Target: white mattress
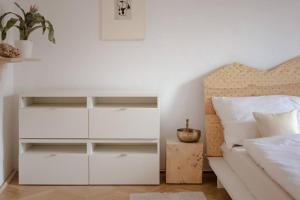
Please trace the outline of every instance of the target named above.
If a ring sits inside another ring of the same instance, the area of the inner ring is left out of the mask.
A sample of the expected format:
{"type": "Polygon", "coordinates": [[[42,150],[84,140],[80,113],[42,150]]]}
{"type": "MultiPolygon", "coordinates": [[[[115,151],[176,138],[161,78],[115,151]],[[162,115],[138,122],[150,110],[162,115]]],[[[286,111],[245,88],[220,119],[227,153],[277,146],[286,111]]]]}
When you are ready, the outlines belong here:
{"type": "Polygon", "coordinates": [[[236,173],[252,195],[258,200],[292,200],[293,198],[286,192],[275,182],[269,177],[263,169],[256,164],[243,147],[237,147],[229,149],[223,144],[222,149],[224,154],[223,155],[224,159],[233,170],[236,173]]]}

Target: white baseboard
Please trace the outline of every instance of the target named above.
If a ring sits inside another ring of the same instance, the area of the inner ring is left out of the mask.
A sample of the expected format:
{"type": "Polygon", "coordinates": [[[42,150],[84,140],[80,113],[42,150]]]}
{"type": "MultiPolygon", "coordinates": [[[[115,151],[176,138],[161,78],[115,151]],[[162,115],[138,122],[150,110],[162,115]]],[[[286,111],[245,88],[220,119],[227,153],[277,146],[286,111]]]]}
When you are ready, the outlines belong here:
{"type": "Polygon", "coordinates": [[[0,187],[0,195],[4,190],[14,177],[15,176],[17,171],[15,170],[14,169],[6,179],[2,185],[0,187]]]}

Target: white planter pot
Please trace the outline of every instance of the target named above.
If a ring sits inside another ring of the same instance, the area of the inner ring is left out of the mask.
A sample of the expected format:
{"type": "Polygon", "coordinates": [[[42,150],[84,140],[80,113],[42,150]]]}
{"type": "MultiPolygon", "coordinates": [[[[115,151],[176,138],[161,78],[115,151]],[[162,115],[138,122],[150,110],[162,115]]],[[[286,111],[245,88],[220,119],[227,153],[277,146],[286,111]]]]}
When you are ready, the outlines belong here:
{"type": "Polygon", "coordinates": [[[21,52],[22,53],[21,57],[24,58],[30,58],[32,57],[33,43],[32,41],[26,40],[17,40],[19,41],[15,41],[15,45],[17,49],[18,48],[21,52]]]}

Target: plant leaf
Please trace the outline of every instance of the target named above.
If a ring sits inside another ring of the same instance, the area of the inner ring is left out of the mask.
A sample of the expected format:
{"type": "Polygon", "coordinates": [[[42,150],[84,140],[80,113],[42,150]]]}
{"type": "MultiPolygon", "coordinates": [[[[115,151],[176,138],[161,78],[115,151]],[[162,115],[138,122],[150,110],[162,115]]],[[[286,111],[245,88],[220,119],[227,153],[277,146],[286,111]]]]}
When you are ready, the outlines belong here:
{"type": "Polygon", "coordinates": [[[9,28],[13,27],[19,20],[19,25],[14,27],[19,28],[20,35],[20,39],[23,39],[28,38],[28,29],[25,22],[25,18],[24,18],[18,14],[13,12],[7,12],[0,16],[0,26],[1,36],[4,40],[6,38],[7,30],[8,30],[6,26],[7,25],[8,25],[8,29],[9,28]],[[4,18],[8,15],[13,15],[17,17],[17,21],[13,25],[9,24],[14,22],[14,20],[10,21],[10,22],[4,26],[3,27],[3,22],[4,18]]]}
{"type": "Polygon", "coordinates": [[[14,15],[18,18],[20,22],[24,22],[24,19],[19,15],[13,12],[6,12],[8,13],[3,13],[5,14],[1,15],[0,20],[1,23],[5,16],[6,16],[10,14],[14,15]]]}
{"type": "Polygon", "coordinates": [[[44,17],[41,18],[43,19],[41,23],[43,27],[43,34],[44,34],[47,28],[46,25],[46,21],[44,17]]]}
{"type": "Polygon", "coordinates": [[[53,43],[55,44],[56,42],[54,35],[54,28],[51,22],[47,20],[46,22],[48,25],[47,30],[48,28],[49,33],[48,34],[48,40],[53,43]]]}
{"type": "Polygon", "coordinates": [[[29,32],[27,27],[25,23],[25,21],[21,22],[20,22],[19,26],[16,27],[19,29],[20,35],[20,40],[27,40],[29,36],[29,32]]]}
{"type": "Polygon", "coordinates": [[[44,34],[47,28],[46,26],[46,22],[45,17],[38,13],[35,13],[34,16],[34,25],[39,24],[41,24],[43,32],[43,34],[44,34]]]}
{"type": "Polygon", "coordinates": [[[19,30],[20,34],[20,40],[26,40],[26,36],[25,31],[20,28],[19,30]]]}
{"type": "Polygon", "coordinates": [[[25,19],[27,27],[30,29],[34,27],[36,25],[40,24],[44,26],[43,29],[43,33],[46,29],[46,27],[45,18],[39,13],[32,13],[28,12],[30,13],[26,13],[25,19]]]}
{"type": "Polygon", "coordinates": [[[28,28],[32,28],[33,27],[35,23],[34,18],[34,14],[29,12],[27,14],[26,12],[25,19],[26,25],[28,28]]]}
{"type": "Polygon", "coordinates": [[[26,14],[24,10],[19,4],[15,2],[14,4],[21,10],[24,16],[24,18],[26,14]]]}
{"type": "Polygon", "coordinates": [[[38,26],[36,26],[30,29],[29,32],[30,33],[31,33],[36,30],[44,27],[41,25],[38,26]]]}
{"type": "Polygon", "coordinates": [[[0,30],[1,32],[4,28],[2,22],[7,15],[11,13],[9,12],[8,12],[4,13],[4,14],[0,16],[0,30]]]}
{"type": "Polygon", "coordinates": [[[6,27],[2,27],[1,39],[4,40],[5,40],[7,35],[7,31],[15,25],[18,21],[18,19],[14,18],[12,18],[8,20],[5,26],[6,27]]]}
{"type": "Polygon", "coordinates": [[[5,28],[7,31],[15,25],[18,21],[18,19],[14,18],[10,18],[12,19],[8,20],[6,25],[5,28]]]}
{"type": "Polygon", "coordinates": [[[2,41],[6,39],[7,31],[6,30],[2,30],[1,35],[1,37],[2,41]]]}

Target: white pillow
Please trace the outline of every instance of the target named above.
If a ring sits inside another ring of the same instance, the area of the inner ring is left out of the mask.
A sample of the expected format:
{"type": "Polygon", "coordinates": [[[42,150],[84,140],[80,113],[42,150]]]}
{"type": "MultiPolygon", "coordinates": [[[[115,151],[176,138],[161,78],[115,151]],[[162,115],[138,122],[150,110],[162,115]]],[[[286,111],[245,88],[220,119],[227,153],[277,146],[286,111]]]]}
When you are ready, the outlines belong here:
{"type": "Polygon", "coordinates": [[[300,97],[294,96],[290,96],[291,101],[293,106],[295,107],[293,108],[298,110],[298,124],[300,128],[300,97]]]}
{"type": "Polygon", "coordinates": [[[291,111],[296,108],[292,104],[289,96],[275,96],[264,96],[242,97],[213,97],[212,99],[213,105],[217,114],[220,118],[222,122],[235,121],[245,121],[254,120],[252,112],[274,113],[278,113],[291,111]]]}
{"type": "Polygon", "coordinates": [[[240,145],[242,146],[244,142],[245,139],[253,139],[259,137],[259,133],[257,129],[256,122],[254,121],[247,121],[243,122],[229,122],[224,124],[224,137],[226,145],[228,148],[232,148],[233,146],[240,145]]]}
{"type": "Polygon", "coordinates": [[[290,134],[297,134],[300,132],[299,129],[297,118],[298,111],[296,110],[292,110],[294,111],[289,112],[274,114],[269,114],[254,112],[253,114],[256,121],[257,127],[261,136],[264,137],[268,137],[281,135],[290,134]]]}
{"type": "Polygon", "coordinates": [[[244,97],[213,97],[212,100],[213,105],[216,112],[219,117],[224,128],[224,137],[226,145],[231,148],[235,145],[243,145],[243,141],[246,139],[253,139],[259,136],[256,125],[252,112],[276,113],[286,112],[296,109],[291,103],[290,96],[276,96],[266,96],[244,97]]]}

